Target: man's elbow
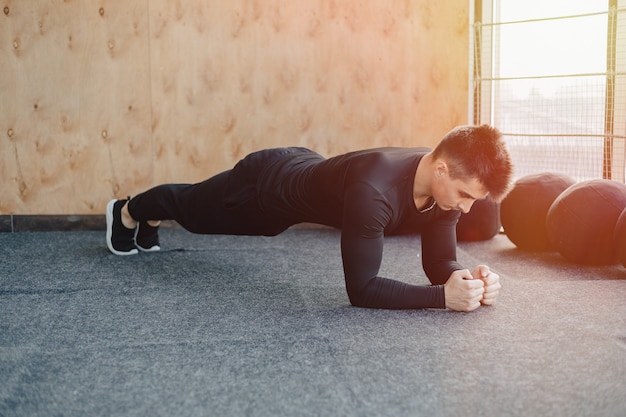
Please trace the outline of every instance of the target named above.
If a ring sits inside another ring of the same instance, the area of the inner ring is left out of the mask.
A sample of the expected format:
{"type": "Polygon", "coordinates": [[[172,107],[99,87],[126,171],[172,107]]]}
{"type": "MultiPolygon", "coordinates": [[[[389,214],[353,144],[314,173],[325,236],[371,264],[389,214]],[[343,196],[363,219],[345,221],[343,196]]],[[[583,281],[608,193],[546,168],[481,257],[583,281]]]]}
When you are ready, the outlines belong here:
{"type": "Polygon", "coordinates": [[[369,285],[371,280],[367,282],[369,283],[358,285],[346,285],[346,288],[349,300],[352,306],[359,307],[372,307],[370,297],[369,285]]]}
{"type": "Polygon", "coordinates": [[[347,292],[349,300],[351,305],[355,307],[369,307],[367,301],[367,297],[365,291],[357,289],[353,289],[347,288],[347,292]]]}
{"type": "Polygon", "coordinates": [[[446,283],[450,276],[444,273],[443,273],[435,268],[431,267],[424,267],[424,271],[430,282],[434,285],[442,285],[446,283]]]}

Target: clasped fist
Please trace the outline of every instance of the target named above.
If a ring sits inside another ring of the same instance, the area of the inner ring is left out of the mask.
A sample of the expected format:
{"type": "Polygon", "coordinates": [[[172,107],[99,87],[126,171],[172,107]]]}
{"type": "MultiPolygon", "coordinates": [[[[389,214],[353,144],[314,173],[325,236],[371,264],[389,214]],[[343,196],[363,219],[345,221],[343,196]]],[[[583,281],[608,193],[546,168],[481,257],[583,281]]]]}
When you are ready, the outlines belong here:
{"type": "Polygon", "coordinates": [[[501,288],[498,275],[490,271],[488,267],[484,265],[480,265],[471,272],[467,269],[454,271],[444,286],[446,308],[458,311],[473,311],[481,305],[490,305],[494,304],[501,288]]]}
{"type": "Polygon", "coordinates": [[[472,272],[472,277],[476,280],[482,280],[484,285],[484,290],[483,297],[481,301],[481,305],[493,305],[499,295],[501,287],[499,280],[499,275],[490,271],[489,267],[485,265],[479,265],[472,272]]]}

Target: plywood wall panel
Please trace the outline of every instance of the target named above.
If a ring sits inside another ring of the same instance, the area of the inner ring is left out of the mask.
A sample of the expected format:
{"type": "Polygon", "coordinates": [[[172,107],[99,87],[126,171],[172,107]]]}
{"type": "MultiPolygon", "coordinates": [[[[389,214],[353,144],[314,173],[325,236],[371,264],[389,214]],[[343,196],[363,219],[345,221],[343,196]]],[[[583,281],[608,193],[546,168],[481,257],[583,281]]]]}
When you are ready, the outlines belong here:
{"type": "Polygon", "coordinates": [[[7,3],[0,18],[2,30],[2,90],[0,102],[0,124],[3,131],[0,142],[2,180],[0,184],[0,212],[25,214],[92,213],[102,211],[102,201],[113,196],[144,188],[152,183],[152,157],[151,153],[147,18],[144,7],[122,1],[109,1],[102,5],[95,2],[22,1],[7,3]]]}
{"type": "Polygon", "coordinates": [[[311,147],[327,156],[363,147],[389,145],[395,146],[432,145],[448,128],[467,121],[467,53],[468,9],[465,1],[294,1],[177,2],[161,0],[151,2],[154,135],[156,154],[155,176],[158,182],[177,180],[196,181],[227,168],[248,152],[265,147],[299,145],[311,147]]]}
{"type": "Polygon", "coordinates": [[[363,147],[433,145],[449,128],[467,121],[468,4],[467,0],[334,0],[296,1],[274,0],[146,0],[142,2],[46,0],[16,1],[4,0],[0,13],[0,214],[73,214],[102,213],[107,199],[133,194],[161,182],[197,181],[228,168],[248,152],[267,147],[296,145],[307,146],[329,156],[363,147]]]}

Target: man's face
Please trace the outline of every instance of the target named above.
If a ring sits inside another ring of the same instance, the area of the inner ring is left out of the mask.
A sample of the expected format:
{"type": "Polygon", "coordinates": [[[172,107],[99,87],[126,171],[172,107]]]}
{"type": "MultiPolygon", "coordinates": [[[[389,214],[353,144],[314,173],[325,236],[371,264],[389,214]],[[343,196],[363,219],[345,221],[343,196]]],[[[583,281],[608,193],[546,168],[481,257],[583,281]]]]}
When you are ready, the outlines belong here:
{"type": "Polygon", "coordinates": [[[433,197],[440,208],[444,210],[460,210],[464,213],[468,213],[472,205],[477,199],[482,199],[487,197],[488,192],[484,186],[475,178],[469,179],[451,178],[447,171],[437,175],[433,187],[433,197]]]}

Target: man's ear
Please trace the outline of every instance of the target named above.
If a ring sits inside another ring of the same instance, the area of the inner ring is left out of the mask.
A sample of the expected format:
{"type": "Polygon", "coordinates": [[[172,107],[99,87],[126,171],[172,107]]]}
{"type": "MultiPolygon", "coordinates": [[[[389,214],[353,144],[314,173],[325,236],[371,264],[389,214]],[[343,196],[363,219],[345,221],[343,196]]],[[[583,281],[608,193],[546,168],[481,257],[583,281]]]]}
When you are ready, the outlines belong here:
{"type": "Polygon", "coordinates": [[[445,161],[441,159],[438,159],[435,163],[435,173],[437,177],[441,177],[447,174],[448,173],[448,169],[447,165],[445,161]]]}

